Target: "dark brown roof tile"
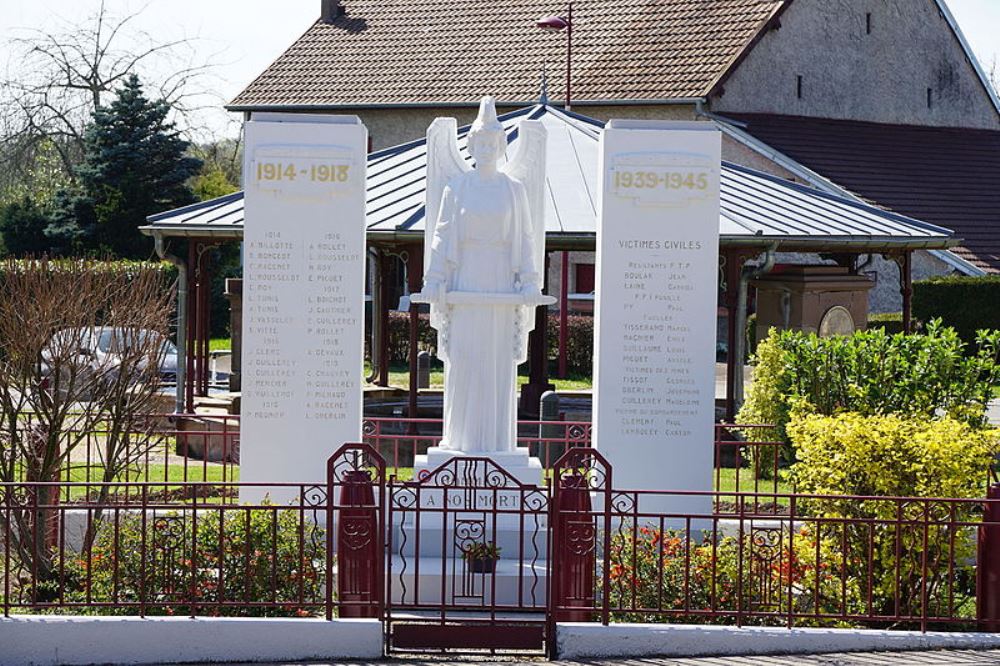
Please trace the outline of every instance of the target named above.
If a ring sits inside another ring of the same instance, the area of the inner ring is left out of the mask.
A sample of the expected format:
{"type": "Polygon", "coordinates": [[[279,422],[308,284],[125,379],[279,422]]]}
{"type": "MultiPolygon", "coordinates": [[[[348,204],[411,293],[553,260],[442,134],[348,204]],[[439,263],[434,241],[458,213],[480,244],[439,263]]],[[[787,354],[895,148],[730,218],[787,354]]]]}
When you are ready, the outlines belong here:
{"type": "MultiPolygon", "coordinates": [[[[500,102],[533,102],[538,98],[540,71],[547,64],[551,99],[564,98],[565,35],[546,33],[534,26],[540,17],[565,11],[564,0],[342,0],[346,13],[331,24],[317,22],[229,104],[230,108],[427,103],[474,103],[481,94],[494,94],[500,102]]],[[[678,99],[704,96],[713,84],[788,0],[592,0],[574,5],[572,96],[577,101],[678,99]]]]}

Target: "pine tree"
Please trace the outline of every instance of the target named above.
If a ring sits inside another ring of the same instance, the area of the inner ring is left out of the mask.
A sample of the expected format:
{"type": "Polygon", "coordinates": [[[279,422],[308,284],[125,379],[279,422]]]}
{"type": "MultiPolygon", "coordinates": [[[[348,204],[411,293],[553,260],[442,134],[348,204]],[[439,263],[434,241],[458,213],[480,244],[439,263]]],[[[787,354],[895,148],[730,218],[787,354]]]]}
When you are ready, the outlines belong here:
{"type": "Polygon", "coordinates": [[[13,256],[19,256],[49,254],[52,250],[50,242],[44,233],[48,220],[45,210],[31,197],[25,196],[21,201],[12,203],[0,209],[0,232],[6,252],[13,256]]]}
{"type": "Polygon", "coordinates": [[[56,211],[46,233],[78,250],[105,252],[124,258],[148,258],[152,252],[152,241],[137,231],[150,215],[197,201],[188,183],[201,167],[201,160],[186,155],[189,144],[181,138],[173,123],[167,120],[170,108],[166,102],[149,100],[144,94],[138,77],[130,75],[110,105],[97,109],[84,137],[85,158],[76,172],[77,183],[73,190],[63,192],[57,197],[56,211]]]}

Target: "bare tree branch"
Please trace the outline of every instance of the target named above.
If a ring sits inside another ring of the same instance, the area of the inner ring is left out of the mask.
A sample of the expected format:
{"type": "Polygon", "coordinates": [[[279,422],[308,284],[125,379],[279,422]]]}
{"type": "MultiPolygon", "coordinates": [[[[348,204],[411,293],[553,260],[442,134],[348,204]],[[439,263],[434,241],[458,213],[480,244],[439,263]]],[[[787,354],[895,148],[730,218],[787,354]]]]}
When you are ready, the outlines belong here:
{"type": "Polygon", "coordinates": [[[6,178],[0,177],[0,198],[5,195],[4,180],[30,180],[34,150],[41,144],[58,153],[66,179],[73,179],[73,168],[82,155],[83,134],[95,111],[127,76],[138,73],[171,106],[189,129],[195,124],[193,118],[206,107],[192,102],[212,95],[205,80],[219,54],[212,54],[205,62],[195,62],[191,38],[162,41],[134,25],[146,6],[124,16],[113,16],[102,1],[94,14],[82,23],[54,17],[46,29],[26,29],[12,40],[14,59],[7,75],[0,80],[0,107],[6,111],[0,129],[0,169],[8,173],[6,178]]]}

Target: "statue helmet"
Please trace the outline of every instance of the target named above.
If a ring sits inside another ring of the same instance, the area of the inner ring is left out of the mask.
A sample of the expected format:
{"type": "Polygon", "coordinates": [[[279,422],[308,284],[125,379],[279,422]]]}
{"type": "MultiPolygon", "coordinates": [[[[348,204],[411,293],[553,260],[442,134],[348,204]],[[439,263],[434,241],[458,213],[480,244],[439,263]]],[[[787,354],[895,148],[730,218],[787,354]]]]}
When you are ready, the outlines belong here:
{"type": "Polygon", "coordinates": [[[501,148],[506,145],[506,133],[502,125],[498,119],[495,106],[495,99],[491,96],[485,96],[481,98],[478,116],[472,124],[469,130],[468,139],[470,140],[475,136],[481,134],[493,134],[498,142],[502,141],[501,148]]]}

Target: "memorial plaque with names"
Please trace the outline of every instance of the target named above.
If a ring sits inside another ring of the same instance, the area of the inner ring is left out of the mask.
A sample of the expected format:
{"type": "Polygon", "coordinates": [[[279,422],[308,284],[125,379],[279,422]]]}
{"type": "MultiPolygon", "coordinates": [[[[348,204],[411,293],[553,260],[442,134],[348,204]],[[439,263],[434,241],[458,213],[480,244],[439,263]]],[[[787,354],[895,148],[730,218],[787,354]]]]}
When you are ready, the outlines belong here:
{"type": "MultiPolygon", "coordinates": [[[[323,482],[327,458],[344,442],[361,441],[365,255],[365,190],[367,131],[356,116],[257,114],[245,126],[244,310],[240,460],[241,482],[275,483],[323,482]]],[[[293,490],[243,488],[240,499],[258,502],[266,492],[276,504],[297,497],[293,490]]]]}
{"type": "MultiPolygon", "coordinates": [[[[714,384],[718,281],[719,191],[721,144],[720,134],[709,122],[612,121],[602,135],[600,219],[598,229],[595,341],[594,442],[613,465],[615,488],[650,490],[712,490],[714,384]]],[[[689,496],[660,501],[643,498],[642,510],[710,513],[710,498],[689,496]]]]}

